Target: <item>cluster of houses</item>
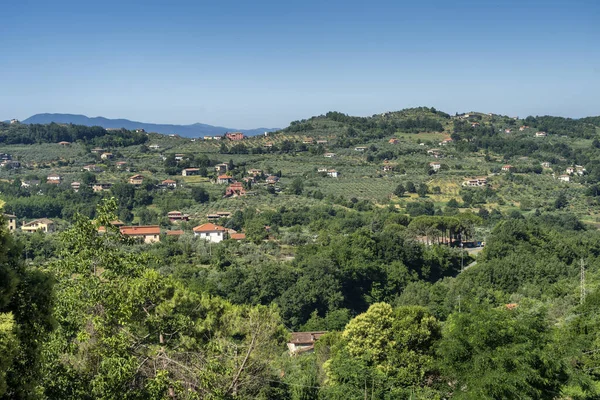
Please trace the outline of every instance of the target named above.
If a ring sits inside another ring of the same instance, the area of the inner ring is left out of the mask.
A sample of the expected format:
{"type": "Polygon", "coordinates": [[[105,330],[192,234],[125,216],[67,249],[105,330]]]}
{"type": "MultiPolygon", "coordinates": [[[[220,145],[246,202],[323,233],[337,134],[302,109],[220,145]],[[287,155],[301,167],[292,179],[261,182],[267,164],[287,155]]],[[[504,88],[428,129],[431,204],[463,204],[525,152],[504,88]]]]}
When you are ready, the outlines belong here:
{"type": "Polygon", "coordinates": [[[471,187],[480,187],[487,186],[488,182],[487,181],[487,177],[475,177],[473,178],[469,178],[464,181],[462,185],[464,186],[471,187]]]}
{"type": "MultiPolygon", "coordinates": [[[[167,236],[180,236],[186,232],[181,229],[168,230],[164,231],[157,225],[133,226],[126,226],[120,221],[114,221],[110,224],[117,228],[122,235],[138,240],[144,243],[149,244],[160,242],[162,232],[167,236]]],[[[212,243],[218,243],[228,239],[237,240],[245,240],[245,234],[208,222],[195,227],[192,230],[194,236],[205,240],[212,243]]],[[[172,211],[167,214],[169,219],[174,223],[178,223],[182,221],[189,221],[189,216],[178,211],[172,211]]],[[[106,233],[106,228],[101,226],[98,233],[106,233]]]]}
{"type": "Polygon", "coordinates": [[[565,171],[565,174],[559,175],[558,180],[565,182],[570,182],[571,176],[576,175],[584,175],[586,171],[585,167],[578,165],[575,166],[567,167],[565,171]]]}
{"type": "Polygon", "coordinates": [[[7,153],[0,153],[0,167],[6,168],[9,169],[16,169],[21,167],[21,163],[19,161],[13,160],[11,155],[7,153]]]}

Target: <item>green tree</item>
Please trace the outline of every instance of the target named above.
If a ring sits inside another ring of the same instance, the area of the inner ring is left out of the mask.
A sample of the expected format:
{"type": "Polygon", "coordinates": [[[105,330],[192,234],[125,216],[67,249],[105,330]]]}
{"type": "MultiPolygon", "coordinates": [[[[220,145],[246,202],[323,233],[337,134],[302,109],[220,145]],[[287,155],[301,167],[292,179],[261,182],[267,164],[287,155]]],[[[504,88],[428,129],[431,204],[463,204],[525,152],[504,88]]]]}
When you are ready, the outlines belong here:
{"type": "Polygon", "coordinates": [[[204,188],[195,186],[197,187],[192,187],[191,193],[192,191],[192,197],[196,202],[200,203],[204,203],[208,201],[210,197],[208,192],[204,188]]]}
{"type": "Polygon", "coordinates": [[[543,312],[514,309],[477,306],[465,312],[452,314],[445,325],[443,338],[439,346],[438,352],[442,372],[451,383],[454,390],[453,398],[462,399],[485,399],[514,398],[547,399],[557,398],[560,394],[560,389],[567,379],[565,364],[552,345],[550,332],[543,312]]]}
{"type": "Polygon", "coordinates": [[[394,191],[394,195],[399,196],[397,197],[402,197],[406,191],[405,187],[401,184],[398,184],[398,185],[394,191]]]}

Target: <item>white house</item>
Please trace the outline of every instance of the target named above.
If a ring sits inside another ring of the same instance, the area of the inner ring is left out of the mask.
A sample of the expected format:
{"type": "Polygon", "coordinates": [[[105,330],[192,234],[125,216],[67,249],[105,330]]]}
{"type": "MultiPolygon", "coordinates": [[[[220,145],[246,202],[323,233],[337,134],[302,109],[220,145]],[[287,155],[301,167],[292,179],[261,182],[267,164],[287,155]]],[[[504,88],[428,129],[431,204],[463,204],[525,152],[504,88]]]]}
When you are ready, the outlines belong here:
{"type": "Polygon", "coordinates": [[[570,180],[570,176],[568,175],[561,175],[558,179],[561,181],[565,182],[569,182],[570,180]]]}
{"type": "Polygon", "coordinates": [[[218,243],[228,238],[228,231],[226,228],[210,223],[206,223],[194,228],[193,227],[194,235],[214,243],[218,243]]]}
{"type": "Polygon", "coordinates": [[[338,172],[334,169],[332,169],[327,171],[327,175],[330,177],[337,178],[338,176],[338,172]]]}
{"type": "Polygon", "coordinates": [[[326,153],[325,152],[324,157],[329,158],[335,157],[335,153],[326,153]]]}
{"type": "Polygon", "coordinates": [[[430,162],[429,165],[434,171],[438,171],[441,167],[441,164],[438,162],[430,162]]]}

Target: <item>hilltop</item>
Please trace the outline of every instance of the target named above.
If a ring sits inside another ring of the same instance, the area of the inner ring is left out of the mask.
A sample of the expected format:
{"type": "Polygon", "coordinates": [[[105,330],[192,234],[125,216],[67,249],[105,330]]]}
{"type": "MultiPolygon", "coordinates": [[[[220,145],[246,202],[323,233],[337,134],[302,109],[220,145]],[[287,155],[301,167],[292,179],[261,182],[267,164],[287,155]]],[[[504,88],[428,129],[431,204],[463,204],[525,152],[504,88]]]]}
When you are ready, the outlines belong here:
{"type": "Polygon", "coordinates": [[[44,113],[34,115],[21,122],[25,124],[48,124],[53,122],[64,124],[71,124],[89,126],[99,126],[105,128],[124,128],[129,130],[142,129],[148,132],[152,132],[164,134],[177,134],[183,137],[197,137],[205,135],[219,135],[229,132],[235,131],[242,132],[248,136],[253,136],[277,130],[276,128],[267,128],[245,129],[229,128],[199,123],[188,125],[164,124],[159,124],[142,122],[125,119],[112,119],[101,117],[88,117],[84,115],[55,113],[44,113]]]}

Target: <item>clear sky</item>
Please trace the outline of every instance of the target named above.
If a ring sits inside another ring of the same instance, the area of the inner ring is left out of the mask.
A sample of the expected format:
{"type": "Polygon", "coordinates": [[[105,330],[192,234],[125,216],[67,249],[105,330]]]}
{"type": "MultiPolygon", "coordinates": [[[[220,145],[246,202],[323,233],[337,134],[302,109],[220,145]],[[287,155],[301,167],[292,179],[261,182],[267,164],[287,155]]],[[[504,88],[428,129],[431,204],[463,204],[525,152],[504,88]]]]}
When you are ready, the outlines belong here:
{"type": "Polygon", "coordinates": [[[200,122],[236,128],[285,127],[289,122],[334,110],[354,115],[367,115],[414,106],[432,106],[449,113],[469,111],[493,112],[520,116],[549,114],[576,117],[600,114],[600,0],[481,0],[345,1],[331,0],[261,1],[141,0],[65,1],[17,0],[2,2],[0,25],[0,120],[14,118],[23,119],[38,112],[58,112],[131,119],[146,122],[183,124],[200,122]]]}

